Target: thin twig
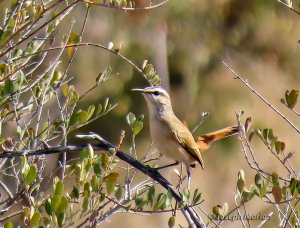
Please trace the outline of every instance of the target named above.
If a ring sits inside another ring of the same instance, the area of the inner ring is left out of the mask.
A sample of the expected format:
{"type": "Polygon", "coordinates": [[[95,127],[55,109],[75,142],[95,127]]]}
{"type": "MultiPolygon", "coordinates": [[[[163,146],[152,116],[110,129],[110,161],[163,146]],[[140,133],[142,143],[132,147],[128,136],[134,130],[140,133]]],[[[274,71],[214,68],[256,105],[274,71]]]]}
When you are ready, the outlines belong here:
{"type": "Polygon", "coordinates": [[[257,92],[248,82],[248,81],[243,78],[238,74],[230,67],[229,66],[225,61],[221,60],[221,63],[231,72],[235,75],[235,79],[237,79],[239,80],[249,89],[261,100],[271,108],[276,113],[283,119],[293,128],[295,129],[298,134],[300,134],[300,129],[298,129],[296,125],[293,123],[283,114],[274,106],[257,92]]]}

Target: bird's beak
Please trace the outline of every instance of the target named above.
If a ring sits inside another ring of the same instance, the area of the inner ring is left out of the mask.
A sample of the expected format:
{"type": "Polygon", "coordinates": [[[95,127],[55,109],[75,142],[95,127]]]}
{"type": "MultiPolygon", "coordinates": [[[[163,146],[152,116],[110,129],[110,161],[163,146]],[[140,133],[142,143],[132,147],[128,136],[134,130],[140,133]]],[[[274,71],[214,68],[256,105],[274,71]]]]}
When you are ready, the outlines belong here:
{"type": "Polygon", "coordinates": [[[144,91],[144,89],[139,88],[135,88],[130,91],[135,91],[143,93],[144,91]]]}

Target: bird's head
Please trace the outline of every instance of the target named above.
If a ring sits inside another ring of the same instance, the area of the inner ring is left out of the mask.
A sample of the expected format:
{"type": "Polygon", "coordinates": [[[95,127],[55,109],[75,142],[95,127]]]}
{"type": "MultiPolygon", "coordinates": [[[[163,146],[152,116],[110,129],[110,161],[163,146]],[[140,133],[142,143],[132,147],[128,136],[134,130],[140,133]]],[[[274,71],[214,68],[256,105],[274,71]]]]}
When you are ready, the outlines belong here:
{"type": "Polygon", "coordinates": [[[134,91],[141,92],[147,102],[147,103],[150,113],[155,111],[156,110],[160,112],[173,112],[171,102],[170,97],[167,91],[164,89],[158,86],[149,86],[151,87],[131,89],[134,91]]]}

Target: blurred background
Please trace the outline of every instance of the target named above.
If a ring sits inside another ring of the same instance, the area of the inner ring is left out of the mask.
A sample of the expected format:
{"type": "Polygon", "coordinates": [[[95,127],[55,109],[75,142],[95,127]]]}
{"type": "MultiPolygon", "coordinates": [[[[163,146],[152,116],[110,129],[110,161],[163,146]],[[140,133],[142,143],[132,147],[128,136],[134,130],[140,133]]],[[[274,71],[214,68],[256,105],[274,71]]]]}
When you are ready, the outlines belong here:
{"type": "MultiPolygon", "coordinates": [[[[298,43],[300,19],[298,15],[276,1],[246,0],[189,0],[185,1],[173,0],[163,6],[149,11],[124,12],[116,10],[92,7],[83,40],[106,45],[110,40],[117,47],[122,44],[121,53],[128,57],[140,67],[145,58],[152,63],[162,79],[162,85],[170,91],[175,113],[192,128],[198,123],[202,112],[209,112],[209,116],[196,132],[195,136],[224,127],[236,124],[235,111],[244,110],[245,118],[251,116],[253,120],[253,128],[272,128],[279,139],[287,143],[286,151],[296,152],[291,162],[295,169],[299,171],[299,156],[297,150],[300,136],[284,121],[233,76],[219,60],[223,60],[248,81],[256,90],[297,124],[300,124],[299,118],[286,109],[279,101],[287,89],[299,89],[300,55],[300,47],[298,43]]],[[[147,86],[146,81],[130,65],[119,58],[102,50],[87,47],[79,49],[70,73],[79,92],[83,92],[94,84],[95,77],[108,66],[112,67],[113,72],[120,74],[107,82],[81,102],[80,106],[85,107],[107,96],[120,104],[114,111],[97,122],[81,129],[81,132],[94,131],[111,141],[117,144],[120,130],[125,129],[127,133],[122,149],[127,151],[131,141],[130,130],[125,119],[126,113],[145,114],[145,122],[143,130],[136,139],[138,155],[142,156],[151,143],[148,124],[148,115],[145,102],[141,96],[131,92],[131,88],[147,86]]],[[[247,187],[253,184],[255,173],[248,166],[240,147],[238,135],[213,144],[203,155],[206,168],[202,170],[198,167],[192,172],[192,189],[199,188],[205,201],[200,207],[210,214],[214,205],[228,203],[230,209],[235,206],[234,197],[238,171],[242,169],[246,172],[247,187]]],[[[167,227],[168,215],[158,215],[142,216],[119,214],[110,218],[111,222],[104,223],[104,227],[114,227],[122,220],[122,227],[131,227],[137,224],[147,224],[147,227],[167,227]]],[[[263,169],[269,172],[275,171],[284,177],[288,174],[258,139],[254,137],[253,146],[256,157],[263,169]]],[[[245,206],[250,214],[266,214],[275,208],[261,203],[259,199],[255,199],[245,206]]],[[[162,173],[175,184],[177,176],[171,169],[162,173]]],[[[73,15],[77,23],[83,18],[82,9],[78,8],[77,15],[73,15]]],[[[241,227],[240,222],[226,222],[225,227],[241,227]]],[[[147,5],[149,1],[137,1],[139,6],[147,5]]],[[[162,159],[160,164],[169,164],[169,159],[162,159]]],[[[276,216],[271,219],[276,222],[276,216]]]]}
{"type": "MultiPolygon", "coordinates": [[[[263,1],[259,0],[171,0],[166,4],[153,10],[128,12],[93,6],[90,12],[82,41],[106,45],[112,41],[116,47],[122,46],[120,52],[141,67],[145,58],[151,62],[162,80],[162,86],[169,90],[173,103],[174,111],[181,120],[186,121],[191,130],[199,121],[203,112],[209,112],[209,116],[195,133],[195,136],[225,127],[237,124],[235,111],[245,111],[244,118],[251,116],[253,120],[252,128],[272,128],[281,141],[286,142],[286,152],[294,152],[291,164],[299,172],[300,158],[298,151],[299,135],[281,118],[242,84],[219,60],[223,60],[233,69],[244,78],[265,98],[296,124],[300,125],[300,119],[281,104],[280,100],[287,89],[299,89],[300,55],[299,36],[300,16],[281,4],[276,0],[263,1]]],[[[109,96],[112,103],[120,103],[110,114],[72,134],[69,140],[74,143],[73,137],[76,133],[94,131],[113,143],[118,143],[121,130],[126,130],[126,137],[121,149],[128,152],[131,142],[130,128],[126,122],[125,117],[130,111],[137,115],[145,114],[144,129],[136,138],[136,146],[139,157],[143,156],[151,144],[146,103],[141,95],[130,92],[132,88],[148,86],[146,80],[126,62],[118,57],[106,51],[90,47],[81,47],[78,51],[68,75],[74,77],[73,82],[79,93],[83,93],[94,85],[97,75],[110,66],[114,74],[118,74],[80,101],[78,108],[85,108],[92,104],[99,103],[109,96]]],[[[238,171],[244,170],[248,187],[254,183],[255,172],[249,168],[241,149],[238,135],[215,143],[203,154],[205,169],[195,168],[192,173],[192,190],[198,187],[204,200],[200,207],[207,213],[211,213],[213,206],[227,202],[230,210],[236,206],[234,198],[238,171]]],[[[171,214],[156,214],[144,216],[124,213],[112,215],[102,227],[117,227],[122,221],[122,227],[131,227],[143,223],[147,228],[156,227],[167,227],[167,222],[171,214]]],[[[264,170],[271,173],[275,171],[284,177],[288,176],[286,171],[258,138],[254,138],[252,144],[256,159],[264,170]]],[[[74,18],[76,23],[73,30],[79,34],[84,20],[85,5],[81,4],[69,17],[65,24],[67,29],[74,18]]],[[[245,206],[250,214],[265,214],[274,210],[273,206],[261,203],[260,199],[256,198],[245,206]]],[[[175,184],[179,181],[172,169],[161,171],[165,177],[175,184]]],[[[225,222],[224,227],[241,227],[241,222],[225,222]]],[[[151,2],[147,0],[138,0],[137,6],[147,6],[151,2]]],[[[65,69],[69,59],[66,51],[61,69],[65,69]]],[[[274,225],[277,218],[273,214],[272,221],[267,223],[267,227],[274,225]]],[[[179,213],[178,222],[183,225],[187,224],[179,213]]],[[[169,164],[170,160],[162,158],[160,164],[169,164]]],[[[293,5],[297,7],[296,0],[293,5]]]]}

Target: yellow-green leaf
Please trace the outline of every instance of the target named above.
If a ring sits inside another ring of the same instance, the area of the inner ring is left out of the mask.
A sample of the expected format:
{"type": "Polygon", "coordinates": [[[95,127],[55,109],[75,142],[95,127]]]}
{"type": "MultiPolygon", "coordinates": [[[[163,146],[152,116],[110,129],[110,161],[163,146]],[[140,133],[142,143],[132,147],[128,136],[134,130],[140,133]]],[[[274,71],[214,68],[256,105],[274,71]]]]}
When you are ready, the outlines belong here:
{"type": "Polygon", "coordinates": [[[33,227],[37,227],[35,228],[39,227],[39,223],[41,218],[41,213],[38,211],[34,213],[30,220],[30,226],[33,227]]]}
{"type": "Polygon", "coordinates": [[[36,177],[37,173],[37,167],[34,165],[30,165],[28,171],[25,175],[25,180],[24,178],[25,184],[26,185],[28,185],[32,183],[36,177]]]}
{"type": "Polygon", "coordinates": [[[104,178],[106,183],[107,194],[109,195],[113,192],[117,182],[117,179],[119,175],[118,173],[113,172],[111,173],[107,176],[104,178]]]}
{"type": "Polygon", "coordinates": [[[7,222],[4,224],[4,228],[13,228],[13,223],[11,222],[7,222]]]}
{"type": "MultiPolygon", "coordinates": [[[[69,36],[69,41],[68,39],[67,45],[72,45],[79,42],[80,40],[80,35],[76,34],[78,33],[72,32],[71,32],[69,36]]],[[[68,47],[67,50],[69,57],[71,56],[73,47],[68,47]]]]}

